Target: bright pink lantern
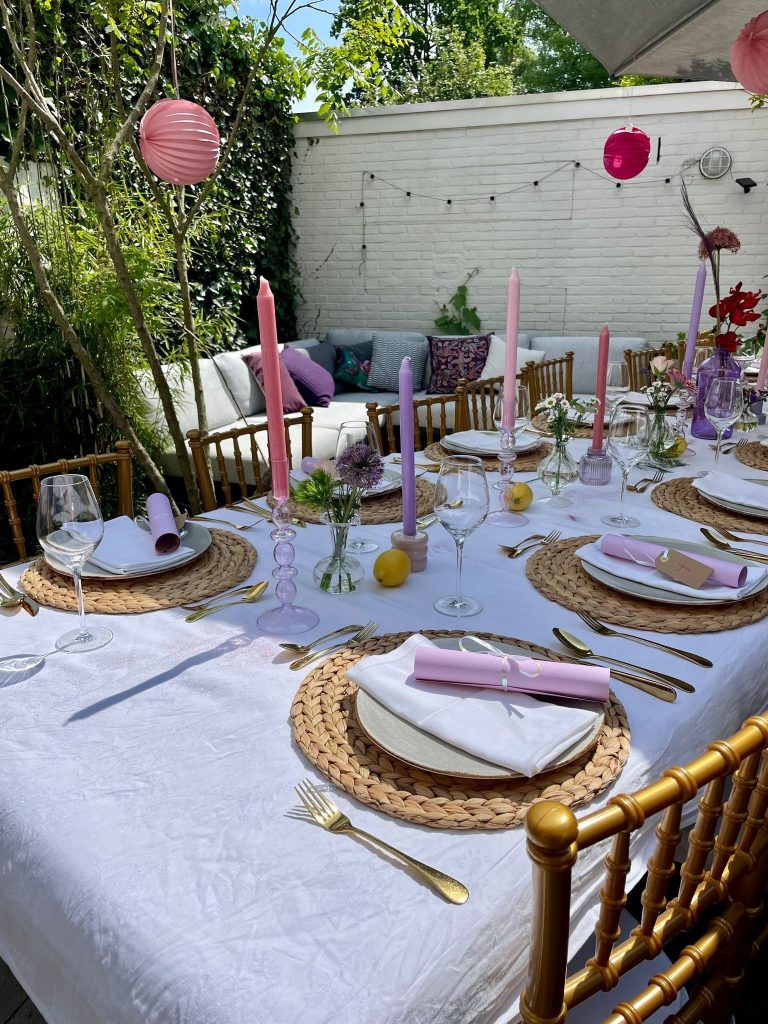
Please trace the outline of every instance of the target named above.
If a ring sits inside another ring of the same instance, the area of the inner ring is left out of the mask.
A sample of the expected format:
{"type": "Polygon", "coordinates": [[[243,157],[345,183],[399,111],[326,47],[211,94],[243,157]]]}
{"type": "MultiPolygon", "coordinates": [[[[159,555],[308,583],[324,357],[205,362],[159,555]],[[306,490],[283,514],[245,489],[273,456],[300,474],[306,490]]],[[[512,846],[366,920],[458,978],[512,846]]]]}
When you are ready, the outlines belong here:
{"type": "Polygon", "coordinates": [[[216,125],[209,113],[201,106],[190,101],[178,99],[163,99],[154,104],[144,115],[140,124],[140,150],[151,171],[161,179],[177,185],[190,185],[198,183],[211,175],[218,162],[220,150],[220,136],[216,125]]]}
{"type": "Polygon", "coordinates": [[[768,9],[749,21],[743,28],[733,45],[731,51],[731,65],[734,75],[743,88],[753,94],[768,95],[768,9]]]}
{"type": "Polygon", "coordinates": [[[615,178],[625,180],[637,176],[646,166],[649,159],[651,142],[649,136],[639,128],[629,125],[613,132],[607,139],[604,147],[603,162],[606,171],[615,178]]]}

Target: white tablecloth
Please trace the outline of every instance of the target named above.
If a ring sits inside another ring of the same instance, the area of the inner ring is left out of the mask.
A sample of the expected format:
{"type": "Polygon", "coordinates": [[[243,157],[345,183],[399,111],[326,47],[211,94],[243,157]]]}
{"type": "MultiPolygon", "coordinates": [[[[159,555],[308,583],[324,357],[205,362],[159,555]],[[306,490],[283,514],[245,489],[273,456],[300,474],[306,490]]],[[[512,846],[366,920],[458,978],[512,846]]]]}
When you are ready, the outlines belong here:
{"type": "MultiPolygon", "coordinates": [[[[530,913],[530,875],[522,829],[493,833],[450,833],[416,827],[370,810],[334,788],[333,797],[354,822],[468,884],[472,896],[465,906],[448,905],[406,871],[348,837],[333,836],[295,815],[294,784],[305,776],[324,782],[293,743],[288,711],[303,674],[290,672],[275,638],[260,636],[254,623],[265,602],[186,625],[183,610],[124,617],[92,616],[116,633],[111,646],[85,655],[50,653],[41,670],[0,692],[0,951],[50,1024],[493,1024],[509,1019],[525,975],[530,913]]],[[[485,611],[464,625],[557,646],[550,629],[557,624],[588,639],[598,651],[674,672],[694,682],[698,691],[669,706],[621,683],[613,683],[628,712],[632,733],[631,755],[621,777],[585,811],[598,807],[614,792],[635,790],[673,764],[685,762],[765,705],[768,623],[678,640],[715,660],[716,668],[704,671],[640,645],[590,635],[577,616],[548,601],[526,582],[523,560],[508,560],[496,546],[559,525],[566,536],[600,531],[599,517],[617,505],[619,477],[605,488],[570,487],[573,504],[564,510],[534,502],[522,531],[486,525],[466,542],[465,590],[484,599],[485,611]]],[[[320,633],[352,621],[378,620],[381,632],[454,628],[460,624],[432,610],[433,598],[454,589],[454,546],[438,524],[430,529],[429,569],[398,589],[381,589],[369,573],[376,554],[361,556],[369,572],[357,595],[331,598],[312,587],[311,567],[329,545],[324,526],[297,531],[300,600],[321,613],[320,633]]],[[[72,625],[73,616],[44,608],[35,620],[23,614],[0,620],[0,655],[52,652],[54,638],[72,625]]],[[[597,847],[580,861],[575,881],[574,948],[578,948],[591,924],[605,850],[597,847]]],[[[648,494],[627,496],[643,532],[699,539],[699,525],[657,510],[648,494]]],[[[267,578],[273,567],[268,523],[246,533],[260,552],[253,579],[267,578]]],[[[709,445],[697,440],[693,467],[711,466],[709,445]]],[[[755,475],[731,457],[721,465],[738,476],[755,475]]],[[[386,547],[392,528],[363,527],[386,547]]],[[[636,856],[630,883],[644,871],[636,856]]],[[[572,443],[579,455],[587,442],[572,443]]]]}

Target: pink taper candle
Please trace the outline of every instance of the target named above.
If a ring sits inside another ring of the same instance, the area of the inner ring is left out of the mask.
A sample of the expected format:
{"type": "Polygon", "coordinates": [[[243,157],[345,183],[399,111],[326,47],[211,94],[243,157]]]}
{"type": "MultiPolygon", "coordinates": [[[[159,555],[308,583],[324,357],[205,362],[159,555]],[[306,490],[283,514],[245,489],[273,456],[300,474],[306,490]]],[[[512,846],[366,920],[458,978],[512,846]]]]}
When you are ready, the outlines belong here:
{"type": "Polygon", "coordinates": [[[406,357],[402,360],[399,372],[400,437],[401,472],[402,478],[403,534],[414,537],[417,531],[416,522],[415,473],[414,438],[413,372],[410,358],[406,357]]]}
{"type": "Polygon", "coordinates": [[[289,495],[289,470],[287,457],[280,372],[274,297],[267,280],[262,277],[257,297],[257,306],[267,418],[269,450],[273,497],[279,501],[286,500],[289,495]]]}
{"type": "Polygon", "coordinates": [[[520,293],[520,281],[518,272],[514,267],[510,274],[508,285],[508,296],[506,330],[506,343],[502,424],[504,428],[510,430],[514,429],[516,410],[516,388],[518,333],[519,323],[520,293]]]}
{"type": "Polygon", "coordinates": [[[595,414],[591,451],[602,451],[603,439],[607,374],[609,356],[610,334],[608,327],[604,325],[600,332],[598,354],[596,385],[596,396],[598,404],[595,414]]]}
{"type": "Polygon", "coordinates": [[[768,340],[764,345],[756,383],[756,387],[758,391],[762,391],[765,387],[766,377],[768,374],[768,340]]]}
{"type": "Polygon", "coordinates": [[[702,306],[707,274],[705,264],[702,262],[697,272],[690,321],[685,346],[683,365],[683,373],[686,378],[691,379],[696,346],[700,322],[702,306]]]}

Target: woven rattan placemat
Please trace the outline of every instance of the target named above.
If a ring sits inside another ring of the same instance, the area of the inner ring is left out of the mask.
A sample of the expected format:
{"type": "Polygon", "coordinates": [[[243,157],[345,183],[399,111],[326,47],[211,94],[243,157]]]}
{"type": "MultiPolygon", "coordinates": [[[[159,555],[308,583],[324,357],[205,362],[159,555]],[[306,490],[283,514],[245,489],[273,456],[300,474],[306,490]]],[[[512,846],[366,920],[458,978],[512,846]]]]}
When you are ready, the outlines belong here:
{"type": "Polygon", "coordinates": [[[714,528],[723,527],[729,530],[768,535],[768,519],[761,519],[744,515],[724,509],[709,502],[692,486],[692,478],[678,478],[661,483],[654,488],[651,495],[653,502],[659,507],[682,517],[714,528]]]}
{"type": "MultiPolygon", "coordinates": [[[[328,779],[363,803],[388,814],[421,825],[445,829],[502,829],[521,825],[530,806],[543,799],[559,801],[572,807],[588,803],[620,774],[629,753],[630,733],[624,708],[613,693],[605,709],[605,721],[595,747],[567,766],[532,778],[495,782],[454,779],[415,768],[385,753],[364,734],[355,718],[352,699],[357,687],[346,678],[346,669],[362,657],[391,651],[412,634],[405,632],[374,638],[358,647],[342,650],[306,677],[299,688],[292,707],[292,722],[297,743],[311,761],[328,779]]],[[[424,631],[429,638],[464,636],[464,631],[424,631]]],[[[489,641],[522,643],[500,635],[479,633],[489,641]]],[[[546,655],[543,648],[527,644],[533,654],[546,655]]]]}
{"type": "MultiPolygon", "coordinates": [[[[552,445],[544,443],[533,451],[519,454],[514,463],[514,470],[526,472],[536,469],[541,461],[552,451],[552,445]]],[[[437,463],[442,461],[451,454],[462,454],[457,452],[448,452],[438,441],[424,448],[423,455],[437,463]]],[[[501,468],[497,456],[479,456],[487,472],[496,472],[501,468]]]]}
{"type": "MultiPolygon", "coordinates": [[[[191,602],[213,597],[245,581],[252,573],[257,557],[257,551],[247,539],[226,531],[211,529],[212,543],[201,557],[184,566],[144,578],[111,582],[85,580],[83,588],[87,612],[106,614],[134,614],[175,607],[191,602]]],[[[21,576],[24,591],[44,605],[68,611],[78,610],[71,578],[56,573],[41,558],[21,576]]]]}
{"type": "MultiPolygon", "coordinates": [[[[399,488],[397,491],[364,499],[361,506],[361,524],[387,524],[401,522],[403,517],[402,500],[402,492],[399,488]]],[[[421,479],[416,479],[416,515],[421,516],[432,513],[434,502],[434,485],[421,479]]],[[[323,523],[323,513],[299,502],[292,501],[293,515],[308,523],[323,523]]],[[[274,504],[271,494],[267,498],[270,505],[274,504]]]]}
{"type": "Polygon", "coordinates": [[[768,471],[768,448],[764,447],[760,442],[751,442],[737,447],[732,451],[737,460],[750,467],[764,471],[768,471]]]}
{"type": "Polygon", "coordinates": [[[663,633],[702,633],[722,631],[746,625],[764,618],[768,612],[768,589],[746,600],[703,607],[683,606],[650,601],[619,593],[597,581],[587,574],[574,552],[582,546],[596,540],[598,536],[582,536],[555,542],[540,549],[526,562],[526,575],[535,588],[551,600],[570,610],[586,612],[610,624],[663,633]]]}

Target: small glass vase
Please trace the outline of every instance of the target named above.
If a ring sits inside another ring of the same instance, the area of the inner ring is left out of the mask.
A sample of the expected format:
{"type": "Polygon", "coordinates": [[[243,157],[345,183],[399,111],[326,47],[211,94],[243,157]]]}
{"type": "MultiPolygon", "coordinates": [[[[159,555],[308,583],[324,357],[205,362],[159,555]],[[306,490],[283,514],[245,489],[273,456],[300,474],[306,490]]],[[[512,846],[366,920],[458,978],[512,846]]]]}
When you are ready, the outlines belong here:
{"type": "Polygon", "coordinates": [[[648,450],[648,461],[654,466],[661,469],[667,469],[680,464],[677,454],[676,444],[678,436],[672,424],[667,418],[665,408],[650,408],[650,434],[648,450]]]}
{"type": "MultiPolygon", "coordinates": [[[[738,363],[728,352],[725,348],[717,346],[713,355],[699,367],[696,380],[697,390],[693,411],[691,430],[692,436],[707,439],[716,439],[716,433],[715,428],[705,415],[705,406],[707,393],[711,379],[720,378],[739,380],[741,376],[741,368],[738,363]]],[[[729,438],[733,432],[733,427],[728,427],[723,435],[723,439],[729,438]]]]}
{"type": "Polygon", "coordinates": [[[551,490],[551,498],[540,499],[554,507],[565,507],[571,504],[570,499],[563,497],[561,493],[564,488],[574,482],[578,477],[578,467],[568,451],[566,438],[556,438],[554,447],[550,454],[537,466],[537,474],[540,479],[551,490]]]}
{"type": "Polygon", "coordinates": [[[342,594],[351,593],[357,590],[365,574],[363,565],[346,551],[350,528],[360,524],[359,514],[344,522],[337,522],[326,515],[323,520],[328,523],[331,532],[332,544],[332,553],[318,562],[313,569],[313,580],[321,590],[331,594],[342,594]]]}

